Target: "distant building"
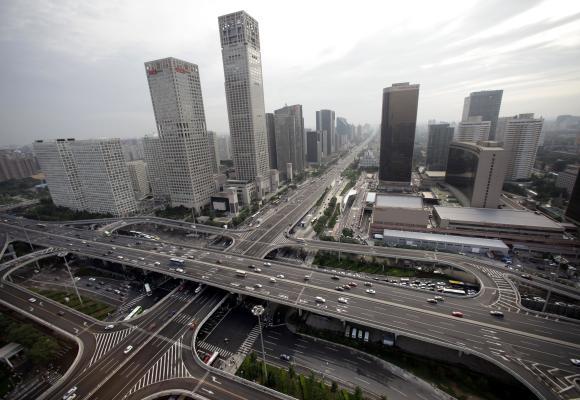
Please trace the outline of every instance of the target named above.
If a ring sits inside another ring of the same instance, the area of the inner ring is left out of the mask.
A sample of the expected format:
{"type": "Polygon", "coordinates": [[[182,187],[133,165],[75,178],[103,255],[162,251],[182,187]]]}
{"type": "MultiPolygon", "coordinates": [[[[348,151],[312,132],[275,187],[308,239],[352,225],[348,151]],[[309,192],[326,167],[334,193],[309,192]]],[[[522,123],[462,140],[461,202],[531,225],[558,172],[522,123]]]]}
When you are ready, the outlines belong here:
{"type": "MultiPolygon", "coordinates": [[[[284,107],[275,111],[274,115],[276,139],[276,151],[277,165],[281,167],[291,162],[293,173],[298,174],[304,172],[304,122],[301,105],[293,105],[284,107]]],[[[291,180],[290,176],[284,168],[279,168],[281,180],[291,180]]]]}
{"type": "Polygon", "coordinates": [[[449,151],[449,146],[453,139],[454,132],[454,128],[450,127],[448,123],[441,123],[437,124],[428,124],[428,138],[427,153],[426,166],[428,170],[442,171],[445,170],[447,163],[447,159],[449,151]]]}
{"type": "Polygon", "coordinates": [[[276,169],[271,169],[270,172],[270,181],[271,191],[275,193],[276,192],[278,191],[279,185],[279,171],[276,169]]]}
{"type": "Polygon", "coordinates": [[[153,197],[157,202],[165,203],[169,201],[170,195],[163,158],[163,151],[161,145],[161,140],[157,137],[147,136],[143,138],[144,159],[146,166],[147,175],[153,197]]]}
{"type": "Polygon", "coordinates": [[[122,150],[126,161],[142,160],[144,157],[144,153],[143,144],[141,139],[122,139],[121,142],[122,150]]]}
{"type": "Polygon", "coordinates": [[[372,150],[368,149],[367,149],[360,158],[358,166],[363,169],[369,169],[378,168],[379,166],[379,161],[375,154],[372,150]]]}
{"type": "Polygon", "coordinates": [[[198,66],[192,63],[170,57],[144,63],[162,151],[162,164],[169,194],[171,207],[182,206],[199,210],[210,203],[210,197],[213,192],[213,176],[212,157],[210,152],[198,66]]]}
{"type": "Polygon", "coordinates": [[[316,130],[322,132],[322,142],[323,146],[322,151],[324,157],[327,157],[333,154],[336,150],[336,136],[335,113],[333,110],[324,110],[316,111],[316,130]]]}
{"type": "Polygon", "coordinates": [[[322,132],[318,131],[306,131],[306,145],[307,143],[306,159],[307,163],[312,164],[320,164],[322,161],[322,132]]]}
{"type": "Polygon", "coordinates": [[[534,118],[534,113],[529,114],[520,114],[516,116],[500,118],[497,127],[496,137],[498,141],[503,142],[503,146],[508,156],[508,164],[506,174],[506,180],[510,181],[529,180],[531,176],[531,172],[534,165],[540,137],[544,121],[542,118],[534,118]]]}
{"type": "Polygon", "coordinates": [[[232,187],[226,189],[211,196],[211,208],[219,214],[233,215],[237,215],[239,212],[239,204],[238,199],[237,192],[236,188],[232,187]]]}
{"type": "Polygon", "coordinates": [[[574,166],[569,166],[563,171],[559,172],[555,183],[556,187],[565,189],[569,198],[573,191],[575,183],[579,173],[580,165],[572,165],[574,166]]]}
{"type": "Polygon", "coordinates": [[[216,142],[217,138],[216,133],[212,131],[207,131],[208,137],[208,143],[210,158],[210,163],[212,168],[212,172],[215,174],[220,172],[220,160],[219,156],[216,142]]]}
{"type": "Polygon", "coordinates": [[[577,174],[575,183],[571,193],[568,206],[565,215],[566,219],[580,225],[580,174],[577,174]]]}
{"type": "Polygon", "coordinates": [[[147,164],[142,160],[138,160],[134,161],[126,162],[128,169],[129,175],[135,196],[137,200],[141,199],[150,193],[150,186],[149,181],[147,175],[147,164]]]}
{"type": "Polygon", "coordinates": [[[503,93],[503,90],[489,90],[487,91],[472,92],[464,101],[464,105],[462,117],[462,121],[467,121],[468,117],[481,116],[483,121],[490,121],[489,137],[484,139],[477,139],[480,140],[495,140],[495,133],[500,110],[503,93]]]}
{"type": "Polygon", "coordinates": [[[422,198],[417,196],[403,195],[376,194],[375,199],[372,217],[372,230],[394,227],[427,227],[429,211],[423,207],[423,203],[422,198]]]}
{"type": "Polygon", "coordinates": [[[218,154],[218,158],[221,160],[230,160],[232,159],[230,149],[230,139],[229,135],[218,135],[216,141],[218,154]]]}
{"type": "Polygon", "coordinates": [[[30,177],[40,170],[39,166],[34,154],[28,153],[23,153],[18,151],[6,150],[0,150],[0,182],[13,179],[22,179],[30,177]]]}
{"type": "Polygon", "coordinates": [[[341,117],[336,117],[336,150],[339,151],[345,150],[349,142],[349,137],[353,135],[351,135],[351,126],[345,118],[341,117]]]}
{"type": "Polygon", "coordinates": [[[488,141],[475,143],[451,142],[446,171],[445,183],[449,186],[451,191],[463,206],[467,207],[488,208],[497,208],[504,180],[507,164],[506,153],[497,142],[488,141]]]}
{"type": "Polygon", "coordinates": [[[454,140],[462,142],[472,142],[485,141],[489,140],[491,125],[491,121],[483,121],[481,116],[472,116],[474,117],[469,117],[465,120],[460,122],[456,130],[454,140]]]}
{"type": "Polygon", "coordinates": [[[268,143],[269,153],[269,164],[271,169],[277,169],[277,159],[276,144],[276,140],[275,121],[273,113],[266,113],[266,122],[268,143]]]}
{"type": "Polygon", "coordinates": [[[417,112],[419,92],[419,84],[397,83],[383,90],[382,112],[380,146],[379,181],[386,186],[410,186],[417,112]]]}
{"type": "MultiPolygon", "coordinates": [[[[234,165],[238,179],[248,181],[255,181],[259,177],[263,178],[260,184],[265,185],[269,180],[270,161],[269,157],[263,86],[259,26],[257,21],[244,11],[239,11],[218,17],[219,30],[225,81],[225,90],[234,165]]],[[[260,192],[259,199],[265,193],[269,191],[269,187],[262,186],[258,188],[260,192]]]]}

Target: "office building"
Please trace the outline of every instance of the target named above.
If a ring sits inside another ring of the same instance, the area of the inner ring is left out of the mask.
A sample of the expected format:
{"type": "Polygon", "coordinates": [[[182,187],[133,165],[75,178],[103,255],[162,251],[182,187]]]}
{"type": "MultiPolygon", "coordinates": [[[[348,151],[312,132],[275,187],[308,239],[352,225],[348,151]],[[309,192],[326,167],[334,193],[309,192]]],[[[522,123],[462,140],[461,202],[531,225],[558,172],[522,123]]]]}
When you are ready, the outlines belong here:
{"type": "Polygon", "coordinates": [[[375,200],[372,215],[372,229],[381,229],[398,226],[403,227],[427,227],[429,211],[423,205],[422,197],[407,195],[378,194],[375,195],[375,200]]]}
{"type": "Polygon", "coordinates": [[[534,118],[534,113],[528,114],[520,114],[516,116],[500,118],[498,123],[496,135],[497,141],[503,142],[503,146],[508,156],[508,164],[506,174],[506,180],[513,181],[529,180],[535,160],[544,120],[541,118],[534,118]]]}
{"type": "Polygon", "coordinates": [[[279,171],[276,169],[271,169],[270,172],[270,184],[271,192],[275,193],[276,192],[278,191],[279,185],[279,171]]]}
{"type": "Polygon", "coordinates": [[[218,135],[217,138],[218,158],[221,160],[230,160],[232,159],[231,154],[230,147],[231,149],[230,136],[228,135],[218,135]]]}
{"type": "Polygon", "coordinates": [[[410,186],[415,132],[419,92],[419,85],[406,83],[397,83],[383,90],[380,148],[379,179],[382,185],[389,186],[410,186]]]}
{"type": "MultiPolygon", "coordinates": [[[[278,166],[284,166],[291,162],[292,168],[294,174],[301,174],[304,170],[304,151],[303,147],[304,139],[304,123],[301,105],[293,105],[284,107],[275,111],[274,115],[276,143],[276,162],[278,166]]],[[[290,178],[284,168],[279,168],[281,179],[286,181],[290,178]]]]}
{"type": "Polygon", "coordinates": [[[307,163],[312,164],[320,164],[322,160],[322,132],[318,131],[312,131],[310,130],[306,132],[307,154],[306,159],[307,163]]]}
{"type": "Polygon", "coordinates": [[[479,143],[451,142],[446,171],[445,182],[458,200],[465,207],[488,208],[497,208],[504,180],[507,164],[506,153],[504,149],[500,147],[498,142],[488,141],[479,143]]]}
{"type": "Polygon", "coordinates": [[[276,139],[275,122],[273,113],[266,113],[266,123],[268,143],[269,155],[269,164],[271,169],[277,169],[277,167],[276,139]]]}
{"type": "Polygon", "coordinates": [[[437,171],[441,171],[445,170],[447,163],[447,159],[449,151],[449,146],[453,139],[454,132],[454,128],[450,127],[448,123],[441,123],[437,124],[428,124],[428,138],[427,153],[426,166],[428,170],[437,171]]]}
{"type": "Polygon", "coordinates": [[[144,63],[162,150],[162,165],[167,183],[171,207],[182,206],[199,210],[204,206],[208,205],[214,188],[213,184],[211,158],[198,67],[194,64],[171,57],[144,63]]]}
{"type": "MultiPolygon", "coordinates": [[[[462,121],[467,121],[468,117],[480,116],[483,121],[490,121],[490,129],[489,140],[495,140],[495,133],[500,110],[503,93],[503,90],[492,90],[488,91],[472,92],[464,101],[464,105],[462,117],[462,121]]],[[[481,140],[488,140],[487,138],[481,140]]]]}
{"type": "Polygon", "coordinates": [[[144,157],[144,153],[143,144],[141,139],[122,139],[121,144],[124,156],[127,161],[142,160],[144,157]]]}
{"type": "Polygon", "coordinates": [[[161,140],[157,137],[149,136],[144,136],[143,141],[144,159],[146,166],[147,175],[153,197],[157,202],[164,203],[169,202],[170,194],[166,174],[166,169],[164,165],[163,152],[161,144],[161,140]]]}
{"type": "Polygon", "coordinates": [[[71,141],[70,145],[78,174],[85,205],[85,210],[95,213],[109,214],[124,217],[135,213],[137,208],[135,197],[128,170],[121,146],[120,139],[97,139],[93,140],[85,140],[71,141]]]}
{"type": "Polygon", "coordinates": [[[336,133],[335,112],[332,110],[328,110],[324,109],[316,112],[316,130],[322,132],[323,137],[322,138],[323,145],[322,152],[324,157],[327,157],[333,154],[336,150],[336,133]]]}
{"type": "Polygon", "coordinates": [[[374,169],[379,167],[379,161],[372,149],[367,149],[360,158],[358,166],[362,169],[374,169]]]}
{"type": "Polygon", "coordinates": [[[490,135],[491,123],[490,121],[483,121],[481,116],[475,116],[473,117],[469,117],[465,120],[460,122],[457,128],[454,139],[455,141],[466,142],[472,142],[487,141],[490,135]]]}
{"type": "Polygon", "coordinates": [[[149,181],[147,175],[147,164],[142,160],[135,160],[135,161],[126,162],[127,166],[129,175],[135,196],[136,200],[142,199],[150,193],[150,188],[149,181]]]}
{"type": "Polygon", "coordinates": [[[72,151],[71,144],[75,139],[58,139],[54,141],[48,141],[38,140],[33,143],[33,149],[41,169],[44,174],[53,203],[57,206],[65,207],[73,210],[80,211],[85,210],[86,206],[76,163],[72,151]]]}
{"type": "Polygon", "coordinates": [[[352,130],[351,126],[345,118],[341,117],[336,117],[336,151],[341,151],[347,148],[350,139],[349,138],[353,136],[352,134],[352,130]]]}
{"type": "Polygon", "coordinates": [[[570,195],[569,202],[565,215],[566,219],[570,221],[580,225],[580,174],[577,174],[575,183],[570,195]]]}
{"type": "Polygon", "coordinates": [[[576,180],[580,170],[580,165],[574,165],[570,166],[567,166],[565,170],[558,173],[558,176],[555,183],[556,187],[560,188],[565,189],[567,194],[568,198],[570,197],[573,191],[576,180]]]}
{"type": "Polygon", "coordinates": [[[208,144],[210,156],[210,162],[212,169],[212,173],[216,174],[220,172],[220,160],[217,148],[217,144],[216,142],[217,138],[216,133],[212,131],[208,131],[208,144]]]}
{"type": "Polygon", "coordinates": [[[0,150],[0,182],[13,179],[22,179],[30,177],[39,171],[38,162],[32,153],[23,153],[18,151],[6,150],[0,150]]]}
{"type": "MultiPolygon", "coordinates": [[[[239,180],[253,181],[261,177],[261,184],[265,185],[269,180],[270,162],[269,158],[263,87],[259,29],[258,22],[244,11],[240,11],[218,17],[219,29],[225,80],[225,90],[234,165],[239,180]]],[[[260,198],[265,193],[270,190],[266,185],[258,188],[260,198]]]]}

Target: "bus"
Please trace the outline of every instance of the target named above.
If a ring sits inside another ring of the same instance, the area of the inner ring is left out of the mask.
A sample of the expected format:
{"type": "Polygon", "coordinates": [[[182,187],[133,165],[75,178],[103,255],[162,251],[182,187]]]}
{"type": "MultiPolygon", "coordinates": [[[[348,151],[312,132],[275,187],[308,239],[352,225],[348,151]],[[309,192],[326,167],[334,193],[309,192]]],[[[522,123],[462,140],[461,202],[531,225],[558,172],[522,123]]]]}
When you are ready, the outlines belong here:
{"type": "Polygon", "coordinates": [[[184,259],[176,258],[171,258],[170,261],[170,266],[174,266],[181,267],[183,266],[185,261],[184,259]]]}
{"type": "Polygon", "coordinates": [[[235,271],[236,275],[237,276],[242,277],[246,277],[247,274],[246,271],[242,270],[237,270],[235,271]]]}
{"type": "Polygon", "coordinates": [[[444,288],[443,291],[443,293],[453,294],[460,295],[465,295],[466,293],[464,289],[456,289],[444,288]]]}
{"type": "Polygon", "coordinates": [[[219,355],[219,352],[216,351],[212,353],[212,354],[209,358],[206,363],[207,365],[211,366],[214,361],[216,360],[219,355]]]}
{"type": "Polygon", "coordinates": [[[147,296],[151,296],[152,292],[149,284],[147,283],[145,283],[144,286],[145,292],[147,296]]]}
{"type": "Polygon", "coordinates": [[[141,306],[136,306],[124,319],[124,321],[127,321],[143,312],[143,310],[141,306]]]}

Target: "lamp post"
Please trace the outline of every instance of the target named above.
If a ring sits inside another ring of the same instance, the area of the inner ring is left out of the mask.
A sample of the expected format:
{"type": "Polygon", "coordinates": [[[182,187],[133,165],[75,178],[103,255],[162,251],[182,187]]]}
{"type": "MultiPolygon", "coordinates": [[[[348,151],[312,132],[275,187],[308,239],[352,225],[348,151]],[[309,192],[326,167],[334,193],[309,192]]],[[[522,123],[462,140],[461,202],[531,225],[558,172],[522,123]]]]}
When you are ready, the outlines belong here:
{"type": "Polygon", "coordinates": [[[255,305],[251,310],[253,315],[257,317],[259,325],[261,342],[262,351],[263,359],[263,365],[265,381],[264,384],[267,380],[267,372],[265,354],[263,338],[263,334],[261,326],[261,316],[265,310],[263,306],[259,305],[255,305]]]}
{"type": "Polygon", "coordinates": [[[79,293],[78,289],[76,285],[76,282],[73,276],[66,258],[67,253],[65,252],[62,252],[58,253],[58,256],[63,258],[64,261],[70,277],[77,296],[81,305],[83,304],[82,299],[79,293]]]}

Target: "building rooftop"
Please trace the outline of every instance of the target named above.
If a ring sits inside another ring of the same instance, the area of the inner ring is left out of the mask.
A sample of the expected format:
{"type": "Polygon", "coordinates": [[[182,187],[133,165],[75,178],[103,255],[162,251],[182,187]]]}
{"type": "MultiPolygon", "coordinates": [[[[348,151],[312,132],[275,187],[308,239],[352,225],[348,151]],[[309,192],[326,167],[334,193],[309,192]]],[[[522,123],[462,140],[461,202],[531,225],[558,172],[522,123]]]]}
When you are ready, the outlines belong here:
{"type": "Polygon", "coordinates": [[[422,209],[423,205],[422,198],[417,196],[401,195],[397,195],[377,194],[376,196],[375,207],[384,207],[405,208],[422,209]]]}
{"type": "Polygon", "coordinates": [[[366,198],[366,202],[368,203],[372,203],[374,204],[376,200],[376,192],[368,192],[366,198]]]}
{"type": "Polygon", "coordinates": [[[563,228],[560,224],[551,220],[543,215],[521,210],[511,210],[505,209],[458,207],[445,207],[435,206],[434,209],[441,219],[457,221],[484,223],[495,225],[503,225],[529,227],[537,227],[556,230],[562,230],[563,228]]]}
{"type": "Polygon", "coordinates": [[[508,246],[503,241],[495,239],[489,239],[469,237],[454,235],[449,235],[429,233],[385,229],[383,232],[383,237],[395,237],[409,239],[429,241],[443,243],[447,243],[460,244],[468,246],[480,247],[484,247],[492,249],[504,249],[505,251],[509,250],[508,246]]]}
{"type": "Polygon", "coordinates": [[[446,174],[446,171],[434,171],[428,170],[424,172],[425,175],[430,178],[441,178],[441,179],[445,178],[446,174]]]}

